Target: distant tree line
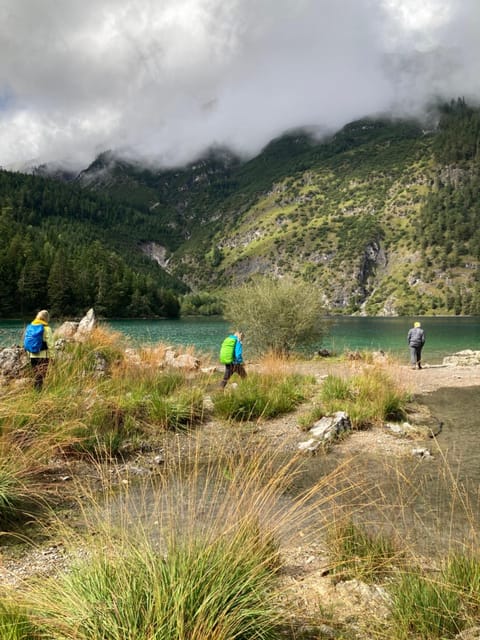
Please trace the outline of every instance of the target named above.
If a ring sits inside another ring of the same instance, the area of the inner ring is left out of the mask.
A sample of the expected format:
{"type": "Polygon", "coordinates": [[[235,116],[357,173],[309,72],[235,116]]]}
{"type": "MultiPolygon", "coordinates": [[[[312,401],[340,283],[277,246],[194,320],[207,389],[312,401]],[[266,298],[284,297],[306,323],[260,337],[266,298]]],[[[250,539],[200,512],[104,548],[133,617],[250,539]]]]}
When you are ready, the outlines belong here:
{"type": "Polygon", "coordinates": [[[37,177],[0,171],[0,277],[2,284],[0,291],[0,316],[7,317],[30,314],[43,307],[49,308],[54,315],[63,317],[80,315],[93,305],[98,314],[107,317],[178,317],[180,308],[179,296],[186,288],[173,279],[158,265],[140,253],[136,244],[143,240],[161,239],[161,230],[155,220],[143,214],[67,185],[37,177]]]}

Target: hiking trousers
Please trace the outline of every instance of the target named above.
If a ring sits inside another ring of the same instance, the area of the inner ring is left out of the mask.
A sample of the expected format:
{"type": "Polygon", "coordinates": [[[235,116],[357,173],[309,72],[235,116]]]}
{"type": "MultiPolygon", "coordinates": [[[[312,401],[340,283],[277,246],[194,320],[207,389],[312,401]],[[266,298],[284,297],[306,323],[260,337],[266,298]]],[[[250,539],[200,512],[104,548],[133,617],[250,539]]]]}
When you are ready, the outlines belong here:
{"type": "Polygon", "coordinates": [[[224,388],[231,376],[236,372],[241,378],[245,378],[247,374],[243,364],[237,364],[231,363],[233,364],[226,364],[225,369],[224,376],[221,382],[221,387],[224,388]]]}
{"type": "Polygon", "coordinates": [[[418,346],[410,345],[410,354],[411,358],[410,358],[412,366],[418,366],[418,368],[421,368],[420,361],[421,363],[421,357],[422,347],[423,345],[418,346]]]}
{"type": "Polygon", "coordinates": [[[44,379],[47,373],[49,362],[49,358],[45,358],[31,357],[30,362],[33,370],[34,378],[34,388],[39,391],[42,389],[43,385],[44,379]]]}

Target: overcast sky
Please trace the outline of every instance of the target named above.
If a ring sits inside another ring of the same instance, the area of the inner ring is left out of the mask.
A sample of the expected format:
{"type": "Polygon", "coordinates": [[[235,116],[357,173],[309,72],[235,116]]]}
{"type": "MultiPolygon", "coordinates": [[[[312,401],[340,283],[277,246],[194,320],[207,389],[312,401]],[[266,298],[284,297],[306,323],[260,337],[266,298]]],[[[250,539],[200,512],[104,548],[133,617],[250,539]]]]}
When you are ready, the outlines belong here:
{"type": "Polygon", "coordinates": [[[106,148],[163,165],[181,164],[194,158],[210,145],[225,145],[246,156],[257,153],[269,140],[288,129],[306,125],[333,130],[358,117],[383,112],[420,115],[432,97],[480,99],[480,0],[0,0],[0,166],[7,168],[47,162],[64,163],[77,170],[85,167],[106,148]]]}

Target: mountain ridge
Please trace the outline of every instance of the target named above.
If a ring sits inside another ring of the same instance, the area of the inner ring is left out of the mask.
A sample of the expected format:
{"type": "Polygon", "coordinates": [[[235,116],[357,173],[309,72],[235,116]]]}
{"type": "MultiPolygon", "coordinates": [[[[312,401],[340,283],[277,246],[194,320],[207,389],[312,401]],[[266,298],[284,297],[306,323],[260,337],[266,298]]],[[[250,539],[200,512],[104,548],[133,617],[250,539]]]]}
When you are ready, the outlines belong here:
{"type": "Polygon", "coordinates": [[[113,207],[129,208],[117,226],[123,235],[127,219],[138,219],[134,243],[130,242],[131,249],[146,254],[197,297],[225,298],[226,292],[260,273],[274,277],[292,276],[310,282],[329,312],[372,315],[453,314],[480,314],[479,268],[480,260],[480,212],[476,202],[480,200],[480,110],[459,99],[438,108],[438,127],[426,129],[414,121],[365,118],[349,124],[333,134],[317,140],[308,130],[296,129],[271,141],[256,157],[244,160],[224,149],[213,149],[185,167],[157,169],[117,158],[113,152],[104,152],[72,181],[76,188],[103,198],[113,207]]]}

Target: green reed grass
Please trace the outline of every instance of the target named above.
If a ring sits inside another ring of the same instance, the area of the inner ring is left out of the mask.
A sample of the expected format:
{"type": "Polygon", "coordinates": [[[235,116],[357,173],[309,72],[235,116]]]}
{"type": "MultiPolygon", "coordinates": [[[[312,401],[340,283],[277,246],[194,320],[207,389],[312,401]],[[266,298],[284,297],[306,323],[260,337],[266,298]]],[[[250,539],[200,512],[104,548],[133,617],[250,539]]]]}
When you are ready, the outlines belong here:
{"type": "Polygon", "coordinates": [[[405,415],[405,407],[408,401],[408,396],[404,391],[397,388],[394,381],[383,371],[373,368],[365,368],[362,372],[347,379],[332,375],[328,376],[323,383],[320,395],[320,402],[326,415],[338,411],[346,411],[350,418],[354,427],[359,428],[381,423],[387,419],[403,419],[405,415]]]}
{"type": "Polygon", "coordinates": [[[31,621],[21,607],[13,602],[2,602],[0,599],[0,636],[1,640],[40,640],[40,636],[36,627],[31,621]]]}
{"type": "Polygon", "coordinates": [[[167,396],[163,396],[159,393],[152,394],[149,400],[148,407],[148,418],[152,424],[157,425],[167,430],[186,430],[202,422],[205,413],[204,409],[203,394],[201,389],[185,389],[173,395],[167,396]]]}
{"type": "Polygon", "coordinates": [[[395,637],[399,640],[408,640],[416,638],[424,640],[439,640],[445,638],[452,638],[464,628],[464,619],[462,613],[462,604],[460,596],[457,590],[443,580],[443,576],[427,576],[420,570],[412,570],[402,574],[401,578],[391,586],[393,628],[395,628],[395,637]]]}
{"type": "Polygon", "coordinates": [[[466,613],[473,619],[478,619],[480,616],[480,556],[478,552],[474,554],[470,553],[455,553],[450,556],[447,561],[443,573],[445,579],[457,592],[461,594],[462,600],[466,613]]]}
{"type": "Polygon", "coordinates": [[[179,539],[160,554],[148,540],[123,540],[117,548],[110,546],[96,549],[88,560],[77,564],[65,575],[42,584],[39,602],[35,602],[33,619],[46,636],[57,639],[98,640],[108,638],[112,640],[155,640],[191,640],[243,638],[276,639],[279,614],[272,597],[274,574],[269,568],[270,549],[259,544],[257,536],[242,527],[212,541],[179,539]]]}
{"type": "Polygon", "coordinates": [[[327,544],[329,551],[331,571],[345,579],[355,578],[368,582],[375,582],[391,573],[396,566],[403,562],[398,546],[390,537],[382,533],[371,534],[365,527],[356,524],[351,520],[337,522],[333,521],[327,531],[327,544]]]}
{"type": "Polygon", "coordinates": [[[0,442],[0,526],[4,530],[30,517],[41,509],[48,497],[50,492],[40,481],[40,474],[45,469],[43,465],[39,463],[34,451],[24,453],[20,447],[11,443],[2,438],[0,442]]]}
{"type": "Polygon", "coordinates": [[[299,427],[302,431],[307,431],[319,420],[325,415],[324,410],[321,406],[317,404],[312,407],[308,410],[298,416],[297,422],[299,427]]]}
{"type": "MultiPolygon", "coordinates": [[[[58,450],[65,454],[93,456],[100,459],[115,457],[132,448],[132,443],[158,436],[158,432],[166,430],[189,429],[203,420],[203,392],[208,381],[200,376],[194,382],[182,371],[160,368],[153,354],[130,361],[113,336],[104,331],[96,332],[87,342],[68,346],[51,363],[47,380],[40,394],[29,388],[9,392],[3,396],[0,411],[0,427],[3,433],[12,435],[20,433],[29,434],[29,438],[56,440],[58,450]],[[107,371],[98,372],[97,366],[99,355],[107,364],[107,371]]],[[[157,348],[159,358],[163,353],[157,348]]]]}
{"type": "Polygon", "coordinates": [[[260,418],[270,418],[287,413],[295,409],[311,392],[312,381],[309,377],[296,374],[262,374],[252,373],[245,379],[239,381],[237,387],[227,387],[224,392],[219,392],[214,398],[215,415],[222,418],[240,421],[254,420],[260,418]]]}

